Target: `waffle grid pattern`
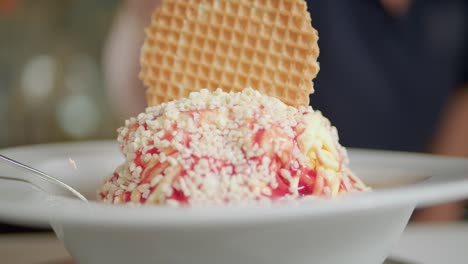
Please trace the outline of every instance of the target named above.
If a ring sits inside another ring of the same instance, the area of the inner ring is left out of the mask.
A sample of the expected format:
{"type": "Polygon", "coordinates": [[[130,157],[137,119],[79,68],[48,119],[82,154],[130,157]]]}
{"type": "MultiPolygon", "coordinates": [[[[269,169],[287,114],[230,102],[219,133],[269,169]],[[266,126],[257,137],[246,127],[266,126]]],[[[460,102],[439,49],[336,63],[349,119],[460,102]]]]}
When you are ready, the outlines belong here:
{"type": "Polygon", "coordinates": [[[154,13],[150,27],[146,29],[147,38],[142,48],[140,77],[148,88],[147,99],[150,106],[187,96],[191,92],[206,88],[212,91],[218,88],[238,92],[247,87],[252,87],[268,95],[273,96],[292,106],[308,105],[309,95],[313,90],[312,80],[317,75],[319,68],[317,61],[319,51],[317,43],[318,37],[316,30],[312,26],[306,3],[302,0],[195,0],[189,1],[167,0],[154,13]]]}

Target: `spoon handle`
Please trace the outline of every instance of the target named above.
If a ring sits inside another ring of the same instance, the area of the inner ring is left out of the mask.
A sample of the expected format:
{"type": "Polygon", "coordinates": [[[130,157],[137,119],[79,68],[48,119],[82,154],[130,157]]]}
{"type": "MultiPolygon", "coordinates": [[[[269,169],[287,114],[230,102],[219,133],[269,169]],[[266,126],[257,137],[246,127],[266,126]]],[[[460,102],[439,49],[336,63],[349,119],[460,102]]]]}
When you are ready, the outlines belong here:
{"type": "Polygon", "coordinates": [[[55,178],[43,172],[26,165],[17,161],[0,154],[0,159],[11,166],[22,169],[23,170],[30,173],[34,174],[42,179],[60,186],[61,187],[66,189],[72,193],[74,195],[83,201],[87,202],[87,199],[80,193],[74,189],[70,186],[55,178]]]}

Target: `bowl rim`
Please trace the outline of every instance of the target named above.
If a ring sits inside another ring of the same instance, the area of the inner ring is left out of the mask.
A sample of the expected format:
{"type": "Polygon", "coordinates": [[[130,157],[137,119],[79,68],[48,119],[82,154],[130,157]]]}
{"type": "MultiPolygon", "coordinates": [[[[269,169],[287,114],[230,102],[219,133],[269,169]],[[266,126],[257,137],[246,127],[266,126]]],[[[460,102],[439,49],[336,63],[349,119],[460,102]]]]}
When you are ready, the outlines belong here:
{"type": "MultiPolygon", "coordinates": [[[[468,197],[468,159],[444,157],[426,154],[390,151],[358,149],[348,148],[352,167],[354,158],[357,166],[381,166],[382,161],[402,165],[402,170],[410,168],[411,164],[426,165],[425,170],[435,173],[427,180],[396,188],[383,189],[364,193],[357,193],[325,201],[321,199],[307,201],[287,202],[266,206],[261,205],[209,207],[175,208],[160,206],[151,206],[135,207],[104,204],[93,201],[86,204],[76,199],[48,194],[36,189],[33,203],[26,201],[10,201],[8,197],[2,198],[0,192],[0,219],[15,221],[37,223],[64,222],[68,223],[111,226],[115,225],[124,226],[166,226],[209,225],[219,225],[240,224],[271,221],[279,221],[302,218],[337,217],[349,214],[383,210],[390,208],[403,207],[427,206],[462,199],[468,197]]],[[[84,155],[90,152],[115,152],[117,148],[117,142],[105,140],[68,143],[56,143],[16,147],[0,150],[1,153],[17,157],[24,157],[29,159],[29,163],[39,156],[43,159],[47,159],[47,155],[38,155],[45,152],[60,154],[65,150],[84,155]]]]}

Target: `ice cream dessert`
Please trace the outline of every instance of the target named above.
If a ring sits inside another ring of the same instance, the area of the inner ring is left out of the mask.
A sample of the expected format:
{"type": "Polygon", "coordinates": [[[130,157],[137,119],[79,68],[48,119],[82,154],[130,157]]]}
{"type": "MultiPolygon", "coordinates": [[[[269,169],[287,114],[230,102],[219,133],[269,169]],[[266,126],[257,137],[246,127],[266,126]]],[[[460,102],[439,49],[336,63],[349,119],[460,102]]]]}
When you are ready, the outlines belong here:
{"type": "Polygon", "coordinates": [[[260,1],[242,0],[202,0],[190,1],[164,0],[153,14],[141,52],[141,68],[140,77],[147,88],[148,109],[136,118],[131,118],[119,131],[118,141],[125,160],[98,190],[98,199],[110,203],[185,205],[255,203],[310,197],[332,198],[347,193],[369,189],[349,171],[346,151],[338,142],[337,131],[321,113],[308,106],[310,93],[314,92],[313,81],[319,70],[318,60],[318,32],[314,29],[304,0],[264,0],[260,1]]]}
{"type": "Polygon", "coordinates": [[[190,205],[246,203],[305,197],[334,197],[349,192],[367,190],[366,186],[352,174],[348,167],[348,161],[345,149],[339,145],[336,129],[317,111],[313,111],[311,107],[291,107],[272,97],[261,94],[250,87],[240,92],[224,92],[219,89],[214,92],[203,91],[191,93],[189,97],[150,107],[136,118],[132,118],[119,130],[118,143],[126,160],[99,189],[99,200],[111,203],[190,205]]]}

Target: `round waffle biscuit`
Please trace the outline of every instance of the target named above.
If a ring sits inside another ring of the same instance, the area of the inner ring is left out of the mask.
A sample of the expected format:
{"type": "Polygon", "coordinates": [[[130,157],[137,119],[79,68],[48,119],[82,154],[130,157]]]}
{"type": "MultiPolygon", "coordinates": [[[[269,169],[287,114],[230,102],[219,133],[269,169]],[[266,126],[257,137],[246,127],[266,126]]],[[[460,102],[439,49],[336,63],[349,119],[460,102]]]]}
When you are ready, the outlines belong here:
{"type": "Polygon", "coordinates": [[[205,88],[212,91],[218,88],[228,91],[240,91],[247,87],[251,87],[265,94],[275,97],[292,106],[309,105],[309,94],[313,92],[313,81],[319,70],[317,59],[319,53],[317,31],[311,26],[311,19],[304,0],[165,0],[153,14],[151,24],[146,30],[146,39],[141,52],[141,69],[140,76],[147,88],[147,101],[150,106],[185,97],[191,92],[205,88]]]}

